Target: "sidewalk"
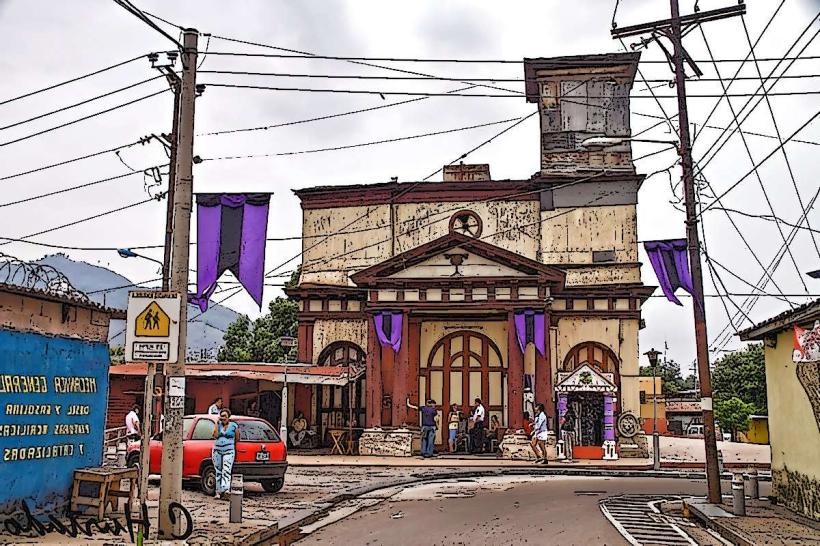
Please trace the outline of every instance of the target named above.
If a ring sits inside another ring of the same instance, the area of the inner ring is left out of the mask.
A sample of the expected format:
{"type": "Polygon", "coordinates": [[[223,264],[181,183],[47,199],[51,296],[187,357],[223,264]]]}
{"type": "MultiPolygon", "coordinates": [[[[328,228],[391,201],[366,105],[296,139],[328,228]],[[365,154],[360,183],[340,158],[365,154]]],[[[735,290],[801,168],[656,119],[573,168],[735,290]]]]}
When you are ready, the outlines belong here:
{"type": "Polygon", "coordinates": [[[780,506],[776,506],[765,500],[746,500],[746,516],[736,516],[731,513],[731,498],[726,497],[720,505],[711,504],[702,499],[685,501],[691,515],[702,524],[720,534],[723,539],[742,546],[759,544],[780,545],[807,545],[816,546],[820,545],[820,522],[815,522],[797,515],[780,506]]]}

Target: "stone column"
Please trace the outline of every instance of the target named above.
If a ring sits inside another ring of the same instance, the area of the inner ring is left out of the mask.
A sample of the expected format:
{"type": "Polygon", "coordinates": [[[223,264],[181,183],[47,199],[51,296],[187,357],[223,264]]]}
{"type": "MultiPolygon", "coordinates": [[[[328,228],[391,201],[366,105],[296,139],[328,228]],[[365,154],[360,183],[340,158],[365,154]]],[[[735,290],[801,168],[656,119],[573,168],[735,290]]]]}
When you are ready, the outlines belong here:
{"type": "Polygon", "coordinates": [[[614,426],[615,420],[614,415],[615,399],[615,395],[611,393],[604,393],[604,400],[603,433],[604,441],[603,445],[604,451],[604,460],[614,460],[618,458],[615,448],[615,430],[614,426]]]}
{"type": "Polygon", "coordinates": [[[508,427],[515,430],[523,427],[523,377],[524,371],[523,358],[523,354],[520,349],[516,335],[514,319],[514,313],[511,309],[508,313],[508,349],[507,386],[508,408],[508,427]]]}
{"type": "Polygon", "coordinates": [[[381,347],[377,337],[372,317],[371,315],[368,320],[368,339],[366,359],[366,374],[365,378],[366,388],[366,428],[381,427],[382,405],[382,397],[383,391],[381,375],[381,347]]]}
{"type": "MultiPolygon", "coordinates": [[[[399,352],[395,355],[394,366],[393,399],[392,412],[392,420],[393,426],[401,426],[407,424],[408,410],[406,403],[410,390],[408,383],[408,371],[410,367],[409,358],[410,351],[409,328],[409,315],[405,312],[402,323],[402,337],[399,352]]],[[[421,406],[423,401],[413,401],[421,406]]]]}

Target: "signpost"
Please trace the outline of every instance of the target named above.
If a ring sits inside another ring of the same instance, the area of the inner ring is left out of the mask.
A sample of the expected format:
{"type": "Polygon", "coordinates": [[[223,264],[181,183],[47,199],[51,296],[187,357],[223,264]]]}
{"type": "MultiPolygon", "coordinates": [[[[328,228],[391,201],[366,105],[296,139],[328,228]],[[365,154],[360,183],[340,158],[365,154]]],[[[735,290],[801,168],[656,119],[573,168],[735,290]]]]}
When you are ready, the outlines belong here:
{"type": "MultiPolygon", "coordinates": [[[[149,449],[146,449],[152,436],[155,401],[155,390],[154,386],[157,363],[172,363],[177,361],[178,355],[180,314],[182,303],[181,295],[176,292],[135,291],[129,293],[126,324],[125,358],[127,362],[140,361],[147,362],[141,427],[142,447],[140,457],[139,503],[141,507],[146,500],[149,474],[149,449]]],[[[175,377],[170,380],[167,396],[172,407],[184,408],[185,392],[185,379],[175,377]]],[[[162,391],[160,387],[158,394],[162,397],[162,391]]]]}

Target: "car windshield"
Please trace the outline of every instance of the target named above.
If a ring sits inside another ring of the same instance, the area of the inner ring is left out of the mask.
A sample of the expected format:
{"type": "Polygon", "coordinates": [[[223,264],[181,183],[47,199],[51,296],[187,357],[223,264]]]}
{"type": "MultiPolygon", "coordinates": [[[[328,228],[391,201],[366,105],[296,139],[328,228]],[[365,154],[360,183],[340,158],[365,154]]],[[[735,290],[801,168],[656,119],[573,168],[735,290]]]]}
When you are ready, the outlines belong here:
{"type": "Polygon", "coordinates": [[[237,421],[239,429],[241,441],[256,442],[272,442],[279,441],[279,437],[275,430],[267,423],[263,421],[249,420],[237,421]]]}
{"type": "Polygon", "coordinates": [[[194,421],[194,417],[185,417],[183,421],[183,438],[188,438],[189,434],[190,431],[194,421]]]}

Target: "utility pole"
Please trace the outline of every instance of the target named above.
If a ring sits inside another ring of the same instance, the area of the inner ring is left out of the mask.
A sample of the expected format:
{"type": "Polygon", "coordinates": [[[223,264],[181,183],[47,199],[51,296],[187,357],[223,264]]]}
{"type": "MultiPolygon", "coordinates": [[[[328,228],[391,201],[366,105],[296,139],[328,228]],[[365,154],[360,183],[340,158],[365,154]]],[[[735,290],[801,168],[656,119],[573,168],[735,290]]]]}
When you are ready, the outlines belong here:
{"type": "Polygon", "coordinates": [[[178,129],[174,134],[176,154],[175,188],[173,202],[173,245],[170,288],[180,293],[183,299],[179,320],[179,343],[177,361],[166,365],[166,374],[163,441],[158,533],[160,540],[171,540],[180,534],[181,514],[174,513],[174,524],[169,510],[171,503],[181,503],[183,454],[182,441],[187,331],[187,310],[186,299],[188,286],[190,225],[192,210],[192,178],[198,30],[186,28],[183,32],[182,75],[179,97],[179,112],[178,129]],[[182,386],[182,396],[169,396],[170,387],[173,383],[177,390],[182,386]]]}
{"type": "MultiPolygon", "coordinates": [[[[170,268],[172,256],[173,232],[174,204],[176,172],[177,150],[177,136],[179,132],[179,120],[181,89],[181,83],[178,78],[171,83],[173,88],[174,98],[172,132],[170,136],[169,181],[167,200],[165,244],[162,271],[162,290],[167,292],[170,288],[170,268]]],[[[176,74],[172,73],[176,79],[176,74]]]]}
{"type": "MultiPolygon", "coordinates": [[[[686,79],[684,64],[688,64],[696,74],[700,72],[684,48],[682,42],[682,25],[686,24],[687,30],[701,23],[745,14],[745,5],[742,1],[736,6],[697,13],[680,18],[678,0],[670,0],[671,19],[612,30],[612,37],[619,38],[647,33],[666,51],[659,39],[663,35],[672,42],[673,52],[670,61],[674,69],[678,104],[679,152],[681,163],[686,215],[686,230],[689,261],[694,290],[693,301],[696,350],[704,429],[708,501],[716,504],[721,502],[721,490],[714,420],[705,307],[700,252],[700,244],[697,225],[696,197],[685,83],[686,79]]],[[[643,45],[650,43],[644,38],[643,45]]]]}

